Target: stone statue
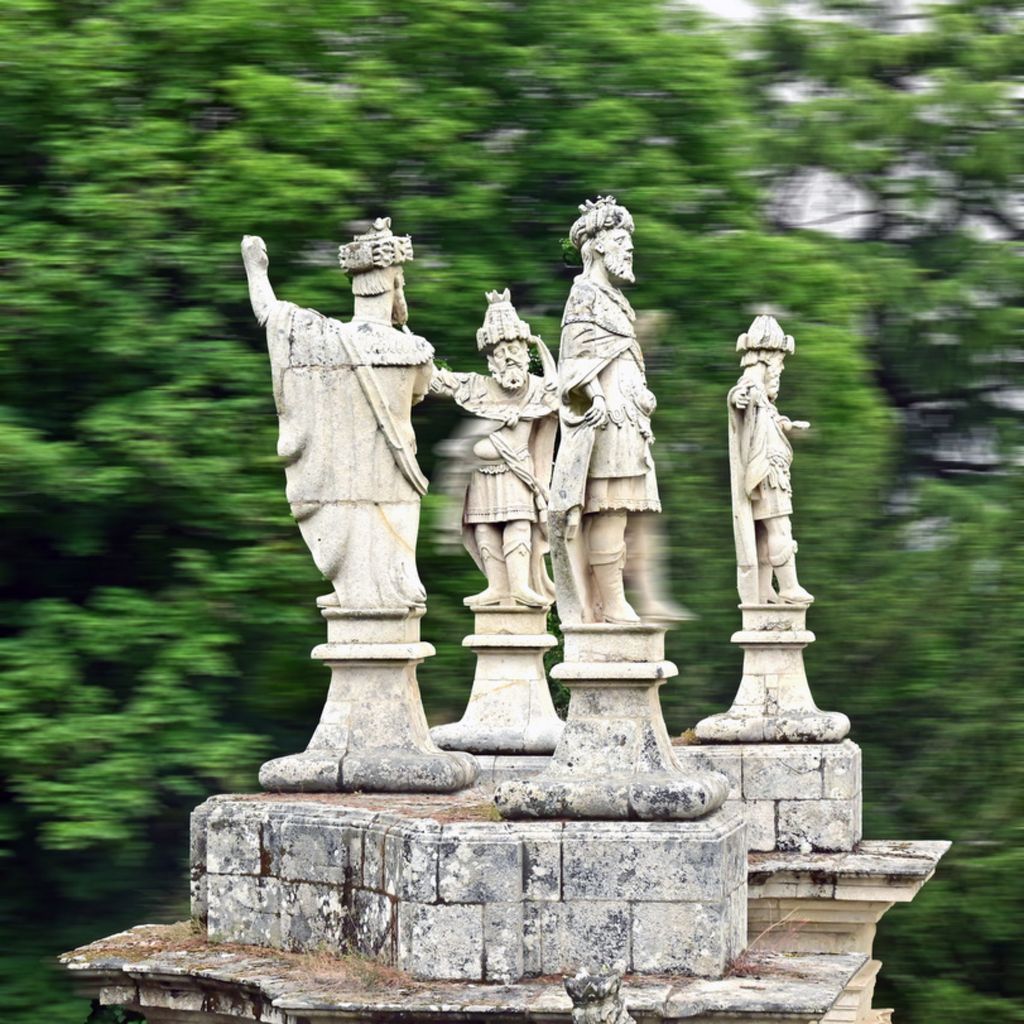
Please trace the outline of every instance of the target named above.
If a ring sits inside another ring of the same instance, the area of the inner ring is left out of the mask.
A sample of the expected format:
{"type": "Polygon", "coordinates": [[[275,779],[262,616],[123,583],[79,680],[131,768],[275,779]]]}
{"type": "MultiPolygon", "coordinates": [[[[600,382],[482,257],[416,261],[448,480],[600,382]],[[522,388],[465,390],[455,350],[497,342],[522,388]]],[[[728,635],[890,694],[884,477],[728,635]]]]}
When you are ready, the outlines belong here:
{"type": "Polygon", "coordinates": [[[744,651],[742,677],[730,710],[699,721],[694,730],[702,743],[835,743],[847,736],[851,725],[845,714],[820,710],[812,699],[802,652],[816,637],[806,626],[806,615],[813,598],[797,581],[795,559],[796,547],[790,521],[792,506],[790,430],[808,428],[810,424],[782,417],[776,406],[784,357],[795,350],[794,341],[771,316],[761,314],[738,339],[735,347],[742,355],[743,374],[728,394],[729,442],[734,533],[737,556],[737,586],[741,601],[742,629],[732,635],[732,641],[744,651]]]}
{"type": "Polygon", "coordinates": [[[619,973],[608,971],[590,971],[581,969],[574,978],[564,978],[564,986],[573,1003],[572,1024],[634,1024],[634,1018],[629,1014],[620,991],[621,977],[619,973]]]}
{"type": "Polygon", "coordinates": [[[646,383],[644,361],[635,333],[635,314],[620,287],[633,282],[633,221],[629,211],[609,196],[586,202],[570,231],[570,240],[581,253],[584,271],[575,279],[564,311],[559,360],[560,411],[562,438],[553,477],[551,511],[564,519],[564,553],[553,536],[552,554],[562,622],[636,623],[640,620],[623,593],[623,570],[626,560],[626,530],[630,513],[661,511],[652,453],[651,418],[657,401],[646,383]]]}
{"type": "Polygon", "coordinates": [[[448,478],[462,480],[462,541],[488,580],[486,590],[464,601],[475,613],[475,631],[462,641],[477,654],[473,688],[462,719],[432,728],[432,740],[444,749],[501,754],[550,754],[564,729],[551,701],[543,655],[558,643],[547,631],[547,616],[555,591],[546,569],[548,500],[557,420],[557,367],[543,342],[518,316],[507,291],[487,293],[488,308],[477,336],[478,348],[486,354],[491,375],[438,370],[430,391],[449,396],[475,417],[476,430],[456,443],[452,451],[462,455],[462,472],[448,478]],[[529,344],[535,344],[544,373],[543,377],[529,374],[529,344]]]}
{"type": "Polygon", "coordinates": [[[430,387],[431,392],[451,396],[460,407],[487,422],[486,433],[472,447],[473,462],[465,495],[462,520],[464,544],[487,579],[487,589],[464,602],[474,609],[511,603],[538,608],[551,605],[555,591],[545,568],[547,507],[557,419],[557,368],[546,346],[518,316],[507,291],[486,293],[489,304],[482,327],[477,332],[478,349],[486,354],[490,375],[437,370],[430,387]],[[544,377],[529,374],[529,344],[535,345],[544,371],[544,377]]]}
{"type": "Polygon", "coordinates": [[[417,464],[415,438],[410,419],[411,407],[425,396],[433,369],[431,344],[408,330],[402,265],[414,256],[410,238],[391,234],[389,217],[376,220],[370,230],[339,249],[340,266],[352,279],[355,312],[349,325],[276,298],[269,280],[267,251],[262,239],[246,235],[242,247],[253,309],[260,323],[266,325],[280,429],[277,453],[286,460],[287,499],[318,569],[331,583],[334,591],[318,600],[319,605],[368,610],[423,607],[426,596],[414,562],[421,500],[428,484],[417,464]]]}
{"type": "Polygon", "coordinates": [[[798,583],[795,558],[797,547],[791,529],[792,493],[790,471],[793,455],[789,432],[808,429],[809,423],[782,416],[776,406],[785,355],[795,350],[794,338],[784,334],[775,318],[760,314],[737,342],[737,351],[741,352],[742,376],[728,394],[730,460],[735,541],[737,552],[739,594],[744,604],[810,604],[814,597],[798,583]],[[773,575],[779,584],[777,593],[773,586],[773,575]]]}
{"type": "Polygon", "coordinates": [[[275,791],[453,791],[472,783],[478,771],[472,756],[441,751],[431,742],[416,677],[416,666],[435,651],[418,636],[426,597],[414,562],[421,498],[428,485],[417,464],[410,409],[426,395],[433,370],[431,345],[407,329],[402,265],[413,258],[411,239],[392,234],[389,218],[380,218],[367,231],[339,249],[340,266],[351,279],[355,300],[354,317],[348,324],[277,299],[269,281],[267,250],[261,238],[245,236],[242,251],[254,313],[266,329],[280,429],[277,453],[285,460],[287,499],[316,565],[333,590],[316,601],[327,624],[327,643],[316,646],[311,656],[331,668],[331,681],[321,719],[305,751],[268,760],[260,769],[261,786],[275,791]]]}

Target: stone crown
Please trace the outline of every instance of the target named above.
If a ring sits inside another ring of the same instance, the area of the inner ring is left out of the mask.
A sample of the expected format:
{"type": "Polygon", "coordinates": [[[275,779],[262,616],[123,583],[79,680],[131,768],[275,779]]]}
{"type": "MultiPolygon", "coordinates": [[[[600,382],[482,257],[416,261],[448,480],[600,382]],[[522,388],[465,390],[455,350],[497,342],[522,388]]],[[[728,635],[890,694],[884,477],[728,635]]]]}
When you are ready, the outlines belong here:
{"type": "Polygon", "coordinates": [[[527,340],[532,336],[529,325],[519,317],[517,312],[510,300],[510,292],[507,287],[502,292],[494,291],[485,293],[489,304],[481,327],[477,332],[478,351],[489,351],[504,341],[519,340],[527,340]]]}
{"type": "Polygon", "coordinates": [[[759,314],[754,320],[746,333],[741,334],[737,339],[736,348],[737,352],[766,351],[779,351],[789,354],[795,352],[795,342],[793,337],[785,334],[777,320],[769,314],[759,314]]]}
{"type": "Polygon", "coordinates": [[[375,218],[369,231],[354,237],[353,241],[339,246],[339,264],[346,274],[353,275],[404,263],[414,258],[412,244],[410,236],[396,236],[391,231],[391,217],[375,218]]]}

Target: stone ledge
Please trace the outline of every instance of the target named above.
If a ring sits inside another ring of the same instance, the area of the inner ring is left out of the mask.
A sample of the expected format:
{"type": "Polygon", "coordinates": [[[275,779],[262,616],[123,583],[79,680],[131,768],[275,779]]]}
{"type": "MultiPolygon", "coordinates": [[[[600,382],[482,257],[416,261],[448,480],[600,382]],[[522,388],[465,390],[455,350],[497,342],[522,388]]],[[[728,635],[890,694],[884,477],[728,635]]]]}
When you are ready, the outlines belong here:
{"type": "Polygon", "coordinates": [[[821,898],[854,901],[909,902],[932,876],[939,861],[952,845],[947,841],[916,841],[864,840],[851,851],[834,853],[751,853],[748,858],[749,899],[778,898],[821,898]]]}
{"type": "MultiPolygon", "coordinates": [[[[424,984],[394,970],[376,968],[356,959],[286,953],[256,948],[210,944],[197,937],[187,938],[187,926],[142,925],[67,953],[60,958],[80,989],[107,1005],[125,1005],[144,1012],[151,1007],[202,1024],[225,1020],[266,1024],[297,1024],[314,1019],[325,1024],[455,1021],[471,1024],[496,1021],[533,1024],[539,1020],[569,1024],[572,1006],[559,978],[509,984],[424,984]]],[[[868,959],[860,954],[800,956],[765,953],[744,955],[731,975],[718,980],[625,976],[622,989],[627,1007],[640,1021],[741,1020],[756,1024],[821,1021],[868,959]]]]}

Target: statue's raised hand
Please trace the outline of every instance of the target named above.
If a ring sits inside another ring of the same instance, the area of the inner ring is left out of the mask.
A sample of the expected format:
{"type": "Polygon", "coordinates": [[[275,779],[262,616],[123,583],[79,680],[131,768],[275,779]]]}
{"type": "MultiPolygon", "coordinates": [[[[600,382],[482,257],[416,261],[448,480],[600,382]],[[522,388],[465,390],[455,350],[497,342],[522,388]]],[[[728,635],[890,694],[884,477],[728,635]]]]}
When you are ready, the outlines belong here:
{"type": "Polygon", "coordinates": [[[265,242],[260,236],[244,235],[241,244],[243,260],[246,267],[265,269],[269,268],[269,259],[265,242]]]}

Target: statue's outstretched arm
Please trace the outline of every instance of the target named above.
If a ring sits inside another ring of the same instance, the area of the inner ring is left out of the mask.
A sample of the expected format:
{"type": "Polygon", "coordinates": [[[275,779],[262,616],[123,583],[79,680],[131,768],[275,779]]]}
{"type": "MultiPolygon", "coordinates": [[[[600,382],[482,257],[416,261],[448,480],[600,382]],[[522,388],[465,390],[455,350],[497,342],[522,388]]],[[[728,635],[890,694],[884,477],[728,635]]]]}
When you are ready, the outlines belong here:
{"type": "Polygon", "coordinates": [[[429,393],[453,398],[455,392],[470,375],[465,373],[458,373],[435,366],[434,372],[429,384],[429,393]]]}
{"type": "Polygon", "coordinates": [[[255,315],[261,325],[265,324],[279,301],[274,292],[268,276],[269,260],[265,243],[259,236],[245,235],[241,243],[241,252],[247,276],[251,304],[255,315]]]}

